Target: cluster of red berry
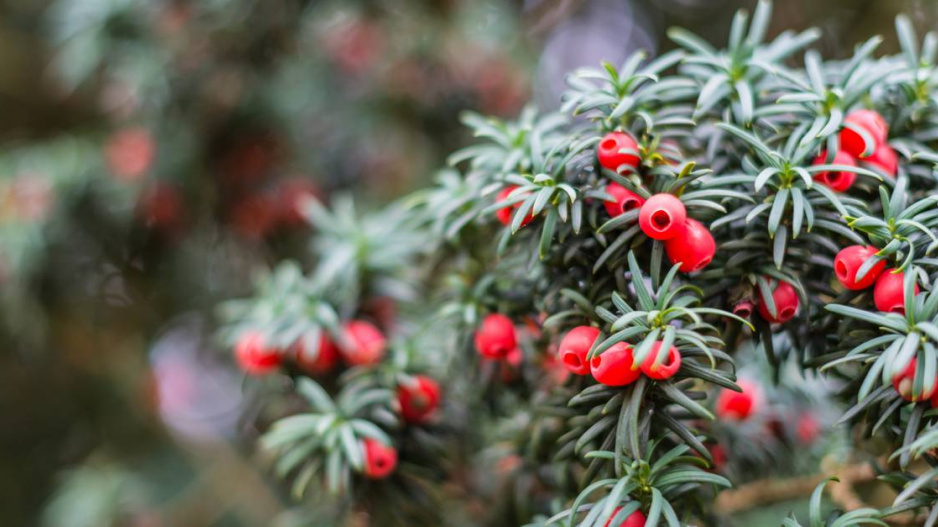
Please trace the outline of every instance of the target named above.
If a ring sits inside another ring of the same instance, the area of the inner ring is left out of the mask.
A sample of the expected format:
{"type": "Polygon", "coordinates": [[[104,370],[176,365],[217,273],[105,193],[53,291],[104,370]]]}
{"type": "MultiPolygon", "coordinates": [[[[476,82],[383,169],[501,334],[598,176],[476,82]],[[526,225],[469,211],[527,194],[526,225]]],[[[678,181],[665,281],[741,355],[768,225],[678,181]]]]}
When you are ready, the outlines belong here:
{"type": "MultiPolygon", "coordinates": [[[[874,304],[878,310],[891,313],[905,314],[904,273],[895,269],[886,270],[886,260],[881,260],[872,265],[862,277],[858,278],[860,269],[868,260],[876,255],[877,249],[871,246],[854,245],[842,249],[834,259],[834,269],[837,280],[848,290],[861,290],[874,286],[873,294],[874,304]]],[[[917,283],[913,288],[916,295],[919,291],[917,283]]]]}
{"type": "MultiPolygon", "coordinates": [[[[833,164],[853,167],[857,166],[857,161],[861,160],[890,176],[896,176],[898,165],[898,155],[887,143],[888,127],[884,119],[875,111],[862,109],[852,112],[844,118],[844,126],[839,136],[840,150],[836,152],[833,158],[833,164]],[[866,152],[866,144],[859,131],[865,133],[872,139],[874,147],[871,154],[867,156],[862,155],[866,152]]],[[[844,192],[852,186],[856,178],[856,173],[845,171],[826,171],[817,173],[814,177],[815,180],[838,192],[844,192]]],[[[814,160],[814,165],[827,164],[828,152],[823,150],[814,160]]]]}
{"type": "MultiPolygon", "coordinates": [[[[336,343],[324,332],[319,333],[319,351],[313,359],[307,355],[303,338],[299,339],[286,350],[268,344],[265,335],[258,331],[250,331],[241,336],[234,349],[235,357],[240,367],[247,373],[253,375],[264,375],[277,371],[286,360],[293,361],[295,365],[310,375],[322,375],[331,372],[336,366],[340,359],[348,366],[368,366],[377,364],[382,360],[387,349],[387,341],[380,329],[371,323],[363,320],[351,320],[344,325],[341,343],[336,343]]],[[[421,375],[405,376],[397,387],[397,400],[400,415],[404,422],[412,424],[424,424],[432,418],[441,401],[441,388],[433,378],[421,375]]],[[[382,479],[392,474],[397,465],[397,450],[392,446],[369,438],[362,441],[365,464],[363,472],[370,479],[382,479]]]]}

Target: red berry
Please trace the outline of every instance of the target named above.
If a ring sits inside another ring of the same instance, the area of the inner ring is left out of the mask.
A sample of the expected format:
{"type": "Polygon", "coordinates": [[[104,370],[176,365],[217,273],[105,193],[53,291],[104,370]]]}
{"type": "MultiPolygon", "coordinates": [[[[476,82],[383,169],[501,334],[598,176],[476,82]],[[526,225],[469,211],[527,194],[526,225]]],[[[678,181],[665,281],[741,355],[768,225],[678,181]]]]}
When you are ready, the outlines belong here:
{"type": "Polygon", "coordinates": [[[398,401],[400,405],[402,417],[407,423],[423,423],[430,419],[439,405],[441,394],[439,385],[434,379],[421,375],[417,375],[398,386],[398,401]]]}
{"type": "Polygon", "coordinates": [[[743,390],[741,393],[727,388],[723,388],[718,395],[716,402],[715,410],[718,417],[723,420],[745,420],[760,408],[761,400],[761,389],[755,384],[746,380],[738,380],[737,385],[743,390]]]}
{"type": "MultiPolygon", "coordinates": [[[[814,174],[814,180],[821,183],[838,192],[843,192],[849,189],[853,184],[856,178],[856,174],[848,171],[825,171],[814,174]]],[[[853,167],[857,165],[854,157],[843,150],[839,150],[836,154],[831,164],[849,166],[853,167]]],[[[827,152],[823,151],[813,160],[813,165],[819,165],[826,164],[827,152]]]]}
{"type": "MultiPolygon", "coordinates": [[[[861,128],[868,132],[872,137],[875,143],[874,150],[880,145],[886,141],[888,133],[888,126],[885,121],[877,112],[870,110],[857,110],[848,114],[844,120],[845,124],[849,123],[861,128]]],[[[861,136],[851,129],[845,126],[840,133],[840,148],[855,157],[862,158],[862,154],[865,149],[865,145],[861,136]]]]}
{"type": "Polygon", "coordinates": [[[885,268],[886,264],[885,260],[878,261],[864,276],[861,280],[856,280],[857,273],[863,264],[877,252],[876,247],[868,246],[854,245],[842,249],[834,259],[834,271],[839,282],[846,288],[850,290],[861,290],[872,286],[885,268]]]}
{"type": "Polygon", "coordinates": [[[898,156],[895,150],[887,144],[883,143],[875,150],[873,154],[864,160],[875,168],[883,172],[889,176],[895,177],[897,173],[899,160],[898,156]]]}
{"type": "MultiPolygon", "coordinates": [[[[623,522],[618,525],[618,527],[644,527],[646,524],[646,516],[640,511],[636,510],[626,518],[623,522]]],[[[614,510],[612,517],[605,523],[604,527],[610,527],[612,521],[623,507],[619,507],[614,510]]]]}
{"type": "Polygon", "coordinates": [[[938,392],[938,382],[934,383],[930,391],[919,393],[916,397],[914,391],[914,385],[917,372],[917,359],[913,357],[904,371],[893,377],[892,384],[897,393],[904,399],[911,402],[918,402],[930,399],[938,392]]]}
{"type": "MultiPolygon", "coordinates": [[[[519,208],[523,202],[518,202],[511,206],[507,206],[499,209],[496,212],[496,217],[500,223],[507,226],[511,224],[513,212],[519,208]]],[[[496,203],[500,203],[506,201],[511,193],[519,187],[513,185],[503,188],[496,197],[496,203]]],[[[527,216],[521,221],[521,227],[528,225],[533,219],[533,215],[529,212],[527,216]]]]}
{"type": "Polygon", "coordinates": [[[684,232],[675,237],[665,241],[665,251],[672,264],[680,263],[680,271],[687,273],[699,271],[706,267],[712,260],[716,250],[716,243],[710,232],[702,223],[687,217],[684,232]]]}
{"type": "Polygon", "coordinates": [[[759,295],[758,310],[761,316],[767,321],[773,323],[785,323],[796,315],[800,305],[800,301],[793,286],[787,282],[779,281],[773,293],[773,298],[776,309],[776,316],[772,317],[761,294],[761,290],[759,290],[759,295]]]}
{"type": "Polygon", "coordinates": [[[369,322],[358,320],[353,320],[344,325],[344,347],[340,350],[346,363],[354,366],[375,364],[382,359],[387,347],[386,338],[378,328],[369,322]]]}
{"type": "Polygon", "coordinates": [[[641,371],[647,376],[652,379],[659,380],[665,380],[670,378],[679,370],[682,360],[680,352],[675,346],[671,346],[667,352],[667,356],[658,360],[661,349],[662,341],[657,341],[652,344],[650,353],[647,355],[641,366],[641,371]]]}
{"type": "Polygon", "coordinates": [[[502,359],[512,350],[517,347],[517,339],[516,332],[513,322],[506,316],[498,313],[486,316],[475,335],[475,344],[477,352],[484,357],[492,359],[502,359]]]}
{"type": "Polygon", "coordinates": [[[627,212],[641,207],[645,202],[644,198],[617,183],[613,182],[606,185],[605,192],[613,197],[616,201],[605,201],[604,206],[608,214],[612,217],[616,217],[627,212]]]}
{"type": "Polygon", "coordinates": [[[241,336],[235,347],[235,357],[242,370],[252,375],[262,375],[270,373],[278,369],[282,361],[282,355],[281,350],[267,346],[265,337],[261,332],[252,331],[241,336]]]}
{"type": "Polygon", "coordinates": [[[175,236],[182,228],[184,212],[184,205],[178,190],[174,186],[163,183],[158,183],[147,188],[140,196],[137,208],[137,215],[147,227],[165,236],[175,236]]]}
{"type": "Polygon", "coordinates": [[[558,350],[558,354],[565,367],[572,373],[579,375],[586,375],[590,373],[591,366],[587,358],[588,353],[593,344],[598,337],[600,332],[597,328],[589,326],[578,326],[567,333],[561,342],[558,350]]]}
{"type": "Polygon", "coordinates": [[[810,444],[814,443],[820,434],[821,430],[821,426],[817,419],[810,413],[805,413],[800,416],[797,423],[796,432],[798,440],[803,444],[810,444]]]}
{"type": "Polygon", "coordinates": [[[743,300],[737,303],[733,306],[732,313],[742,318],[747,319],[751,316],[754,308],[752,301],[748,300],[743,300]]]}
{"type": "Polygon", "coordinates": [[[638,155],[639,149],[638,144],[634,138],[628,134],[623,132],[610,132],[603,137],[598,146],[597,153],[600,165],[605,168],[619,173],[619,167],[625,165],[633,169],[637,168],[641,161],[638,155]],[[628,150],[631,152],[621,152],[621,150],[628,150]]]}
{"type": "Polygon", "coordinates": [[[634,364],[633,347],[623,342],[615,344],[602,353],[593,357],[589,364],[592,375],[599,383],[609,386],[624,386],[634,382],[640,377],[641,371],[634,364]]]}
{"type": "Polygon", "coordinates": [[[315,357],[310,357],[306,349],[306,343],[302,337],[295,342],[290,351],[298,366],[304,371],[312,375],[321,375],[330,372],[335,366],[339,358],[339,352],[338,348],[325,331],[321,331],[319,338],[318,352],[315,357]]]}
{"type": "Polygon", "coordinates": [[[683,233],[685,229],[686,219],[686,209],[684,205],[678,198],[670,194],[663,193],[653,195],[642,205],[639,215],[639,225],[643,232],[652,239],[659,240],[665,240],[673,238],[683,233]]]}
{"type": "MultiPolygon", "coordinates": [[[[895,273],[893,268],[880,275],[875,284],[873,296],[875,306],[879,311],[892,313],[905,314],[904,278],[905,274],[902,272],[895,273]]],[[[919,294],[919,288],[915,283],[914,290],[914,294],[919,294]]]]}
{"type": "Polygon", "coordinates": [[[397,465],[398,459],[397,451],[394,447],[385,445],[375,439],[367,438],[363,440],[364,462],[364,472],[367,477],[371,479],[382,479],[388,477],[395,469],[397,465]]]}
{"type": "Polygon", "coordinates": [[[149,130],[141,127],[122,129],[110,136],[104,146],[104,157],[108,168],[119,180],[128,182],[140,180],[144,173],[148,171],[152,164],[155,156],[156,150],[155,142],[149,130]]]}

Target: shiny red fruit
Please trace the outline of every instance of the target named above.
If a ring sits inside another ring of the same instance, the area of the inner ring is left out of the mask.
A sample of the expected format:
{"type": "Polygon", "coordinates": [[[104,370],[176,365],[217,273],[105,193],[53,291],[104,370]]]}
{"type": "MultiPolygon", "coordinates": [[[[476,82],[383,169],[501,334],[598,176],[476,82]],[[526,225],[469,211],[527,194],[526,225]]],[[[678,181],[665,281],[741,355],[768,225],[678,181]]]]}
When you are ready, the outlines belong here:
{"type": "Polygon", "coordinates": [[[883,172],[889,176],[895,177],[897,173],[899,161],[898,155],[892,147],[885,143],[883,143],[875,150],[873,154],[864,160],[875,168],[883,172]]]}
{"type": "Polygon", "coordinates": [[[558,356],[565,367],[572,373],[579,375],[588,375],[591,371],[591,366],[587,358],[588,353],[600,333],[599,329],[589,326],[578,326],[568,332],[562,340],[558,349],[558,356]]]}
{"type": "Polygon", "coordinates": [[[441,391],[438,383],[432,378],[421,375],[416,375],[398,386],[398,400],[404,421],[417,424],[425,422],[431,418],[439,405],[441,396],[441,391]]]}
{"type": "Polygon", "coordinates": [[[876,247],[868,246],[854,245],[842,249],[834,259],[834,271],[839,282],[846,288],[850,290],[860,290],[865,289],[873,285],[886,267],[886,263],[883,259],[877,263],[865,274],[861,280],[856,280],[857,272],[868,259],[874,256],[877,251],[876,247]]]}
{"type": "MultiPolygon", "coordinates": [[[[888,126],[883,118],[875,111],[863,109],[854,111],[848,114],[844,120],[845,124],[850,123],[863,129],[869,133],[873,138],[875,144],[874,150],[886,141],[888,134],[888,126]]],[[[840,133],[840,148],[856,158],[862,158],[862,154],[865,149],[865,145],[861,136],[851,129],[845,126],[840,133]]]]}
{"type": "Polygon", "coordinates": [[[686,217],[686,209],[684,205],[678,198],[670,194],[663,193],[653,195],[642,205],[639,215],[639,225],[643,232],[652,239],[665,240],[681,235],[685,231],[686,217]]]}
{"type": "Polygon", "coordinates": [[[478,353],[484,357],[492,359],[504,359],[509,352],[517,347],[517,338],[514,323],[506,316],[498,313],[486,316],[481,325],[475,334],[475,346],[478,353]]]}
{"type": "Polygon", "coordinates": [[[374,439],[368,438],[363,440],[364,462],[364,472],[367,477],[371,479],[383,479],[392,474],[398,464],[398,454],[394,447],[385,445],[374,439]]]}
{"type": "MultiPolygon", "coordinates": [[[[642,512],[637,510],[631,514],[621,523],[616,527],[644,527],[646,524],[646,517],[642,512]]],[[[611,527],[611,522],[623,507],[619,507],[614,510],[613,516],[605,523],[604,527],[611,527]]]]}
{"type": "Polygon", "coordinates": [[[634,364],[633,347],[623,342],[620,342],[610,347],[600,355],[594,356],[589,364],[592,375],[599,383],[609,386],[624,386],[634,382],[640,377],[641,371],[634,364]]]}
{"type": "Polygon", "coordinates": [[[753,302],[749,300],[743,300],[738,302],[732,307],[732,313],[744,319],[748,319],[752,315],[754,307],[753,302]]]}
{"type": "Polygon", "coordinates": [[[607,212],[611,217],[615,217],[635,209],[639,208],[645,203],[645,199],[621,185],[617,183],[613,182],[606,185],[605,192],[615,198],[614,202],[605,201],[604,206],[607,212]]]}
{"type": "Polygon", "coordinates": [[[235,358],[242,370],[251,375],[264,375],[277,370],[282,362],[282,351],[273,347],[267,346],[265,337],[262,333],[254,331],[246,333],[239,339],[235,346],[235,358]]]}
{"type": "Polygon", "coordinates": [[[637,168],[641,161],[638,155],[639,149],[638,144],[634,138],[628,134],[623,132],[610,132],[603,137],[598,146],[597,151],[599,162],[602,167],[615,172],[618,172],[619,167],[625,165],[633,169],[637,168]],[[621,152],[621,150],[628,150],[631,152],[621,152]]]}
{"type": "MultiPolygon", "coordinates": [[[[905,274],[902,272],[894,273],[894,269],[890,269],[882,273],[876,281],[873,294],[874,304],[879,311],[905,315],[905,310],[904,280],[905,274]]],[[[914,290],[914,294],[919,294],[919,288],[915,283],[914,290]]]]}
{"type": "Polygon", "coordinates": [[[682,360],[681,354],[675,346],[671,346],[667,351],[667,356],[658,359],[659,355],[664,355],[661,349],[662,341],[657,341],[652,344],[650,353],[647,355],[641,366],[641,371],[647,376],[652,379],[659,380],[665,380],[671,378],[679,370],[682,360]]]}
{"type": "Polygon", "coordinates": [[[680,271],[687,273],[699,271],[706,267],[712,260],[716,250],[716,243],[710,231],[701,223],[688,217],[685,223],[685,229],[683,233],[665,241],[665,251],[672,264],[681,263],[680,271]]]}
{"type": "Polygon", "coordinates": [[[291,347],[291,353],[300,369],[312,375],[321,375],[332,371],[339,359],[339,351],[337,346],[329,337],[325,331],[321,331],[319,339],[318,352],[315,357],[310,357],[305,348],[306,343],[303,338],[298,339],[296,343],[291,347]]]}
{"type": "MultiPolygon", "coordinates": [[[[855,181],[856,177],[855,173],[847,171],[825,171],[814,174],[814,180],[823,184],[835,191],[839,192],[843,192],[849,189],[855,181]]],[[[837,152],[831,164],[855,167],[856,163],[854,157],[843,150],[837,152]]],[[[827,156],[827,151],[822,151],[814,160],[812,164],[817,165],[828,164],[826,160],[827,156]]]]}
{"type": "MultiPolygon", "coordinates": [[[[496,211],[496,217],[500,223],[507,226],[511,224],[513,212],[520,207],[522,202],[519,202],[511,206],[507,206],[496,211]]],[[[500,191],[496,197],[496,203],[507,201],[509,194],[519,187],[513,185],[506,187],[500,191]]],[[[530,213],[521,221],[521,227],[528,225],[533,219],[533,215],[530,213]]]]}
{"type": "Polygon", "coordinates": [[[773,323],[785,323],[796,315],[800,305],[800,301],[793,286],[787,282],[782,281],[778,281],[775,289],[773,293],[773,298],[776,309],[776,317],[771,316],[765,302],[761,296],[761,290],[758,290],[760,296],[758,304],[758,310],[761,316],[767,321],[773,323]]]}
{"type": "Polygon", "coordinates": [[[917,359],[913,358],[903,372],[895,376],[892,381],[893,386],[897,393],[904,399],[911,402],[918,402],[931,399],[938,391],[938,383],[934,383],[931,390],[922,392],[916,397],[914,394],[914,384],[917,371],[917,359]]]}
{"type": "Polygon", "coordinates": [[[756,384],[746,380],[738,380],[737,385],[743,390],[741,393],[727,388],[721,389],[716,401],[715,410],[717,417],[723,420],[745,420],[758,410],[761,405],[761,390],[756,384]]]}
{"type": "Polygon", "coordinates": [[[354,366],[377,364],[383,357],[387,347],[387,341],[383,333],[375,326],[369,322],[358,320],[354,320],[344,324],[344,345],[340,350],[343,358],[347,364],[354,366]]]}

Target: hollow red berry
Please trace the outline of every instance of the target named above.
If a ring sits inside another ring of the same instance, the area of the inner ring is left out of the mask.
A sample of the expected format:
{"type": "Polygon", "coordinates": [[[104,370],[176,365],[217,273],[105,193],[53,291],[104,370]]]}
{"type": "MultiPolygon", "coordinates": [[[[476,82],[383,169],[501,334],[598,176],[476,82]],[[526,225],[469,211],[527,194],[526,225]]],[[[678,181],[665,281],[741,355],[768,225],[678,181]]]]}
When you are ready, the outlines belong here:
{"type": "Polygon", "coordinates": [[[246,373],[253,375],[262,375],[270,373],[278,369],[282,361],[282,353],[280,349],[267,345],[265,336],[261,332],[253,331],[241,336],[235,346],[235,357],[238,364],[246,373]]]}
{"type": "Polygon", "coordinates": [[[383,333],[375,326],[367,321],[353,320],[344,325],[344,345],[340,349],[342,356],[346,363],[355,366],[375,364],[382,359],[387,347],[387,341],[383,333]]]}
{"type": "Polygon", "coordinates": [[[364,472],[367,477],[371,479],[383,479],[392,474],[396,467],[398,462],[398,456],[397,451],[394,447],[385,445],[377,440],[371,438],[367,438],[362,441],[362,446],[364,454],[364,472]]]}
{"type": "Polygon", "coordinates": [[[664,354],[661,349],[662,341],[657,341],[652,344],[650,352],[647,355],[641,366],[641,371],[647,376],[652,379],[659,380],[665,380],[672,377],[679,369],[682,361],[681,355],[679,351],[675,346],[671,346],[667,351],[667,356],[659,357],[664,354]]]}
{"type": "Polygon", "coordinates": [[[314,357],[310,357],[306,349],[306,343],[303,338],[298,339],[291,348],[290,352],[299,367],[304,371],[313,375],[320,375],[330,372],[335,366],[339,358],[339,352],[338,348],[335,344],[323,330],[319,335],[318,351],[314,357]]]}
{"type": "MultiPolygon", "coordinates": [[[[879,311],[905,315],[904,273],[891,269],[882,273],[876,281],[873,294],[874,304],[879,311]]],[[[919,294],[919,287],[915,283],[914,290],[914,294],[919,294]]]]}
{"type": "Polygon", "coordinates": [[[441,394],[439,384],[432,378],[421,375],[417,375],[398,385],[397,397],[404,421],[417,424],[425,422],[431,418],[439,405],[441,394]]]}
{"type": "Polygon", "coordinates": [[[645,202],[645,199],[621,185],[617,183],[613,182],[606,185],[605,192],[615,198],[615,201],[605,201],[604,205],[607,212],[611,217],[616,217],[632,210],[640,208],[645,202]]]}
{"type": "Polygon", "coordinates": [[[767,321],[773,323],[785,323],[796,315],[800,305],[800,301],[793,286],[787,282],[779,281],[776,286],[772,296],[776,309],[776,315],[772,316],[759,289],[759,295],[758,310],[761,316],[767,321]]]}
{"type": "Polygon", "coordinates": [[[840,250],[834,260],[834,271],[839,282],[846,288],[850,290],[861,290],[873,286],[877,279],[885,269],[886,265],[885,259],[878,262],[859,280],[856,279],[857,273],[861,267],[868,259],[873,257],[877,251],[876,247],[869,246],[853,245],[840,250]]]}
{"type": "Polygon", "coordinates": [[[565,368],[572,373],[579,375],[586,375],[591,373],[591,366],[587,358],[588,353],[600,333],[599,329],[589,326],[579,326],[569,331],[562,340],[558,349],[558,355],[565,368]]]}
{"type": "Polygon", "coordinates": [[[880,114],[872,110],[861,109],[849,113],[844,120],[845,125],[841,131],[839,137],[841,149],[855,157],[861,158],[865,148],[865,144],[861,136],[845,124],[849,124],[861,128],[870,134],[874,142],[874,150],[886,141],[888,134],[888,126],[880,114]]]}
{"type": "Polygon", "coordinates": [[[652,195],[641,207],[639,217],[639,225],[643,232],[652,239],[665,240],[673,238],[683,233],[685,229],[686,219],[686,209],[683,203],[674,195],[663,193],[652,195]]]}
{"type": "Polygon", "coordinates": [[[750,417],[754,413],[758,411],[761,404],[761,389],[754,383],[747,380],[740,380],[736,382],[743,392],[737,392],[728,388],[721,389],[716,401],[715,407],[716,415],[723,420],[744,420],[750,417]]]}
{"type": "MultiPolygon", "coordinates": [[[[849,189],[855,181],[856,177],[855,173],[847,171],[825,171],[814,174],[813,179],[838,192],[843,192],[849,189]]],[[[853,156],[843,150],[837,152],[831,164],[855,167],[856,162],[853,156]]],[[[826,160],[827,156],[827,152],[823,151],[813,160],[813,165],[819,165],[828,164],[826,160]]]]}
{"type": "MultiPolygon", "coordinates": [[[[621,523],[619,523],[617,527],[644,527],[646,524],[646,516],[640,511],[636,510],[631,514],[621,523]]],[[[610,527],[612,526],[611,522],[623,507],[619,507],[614,510],[612,517],[605,523],[604,527],[610,527]]]]}
{"type": "Polygon", "coordinates": [[[474,340],[477,352],[484,357],[492,359],[502,359],[512,350],[517,347],[517,337],[514,323],[507,316],[495,313],[485,317],[480,327],[476,332],[474,340]]]}
{"type": "Polygon", "coordinates": [[[888,144],[884,143],[878,146],[871,156],[862,161],[865,161],[881,172],[885,173],[888,176],[896,177],[896,174],[899,170],[899,154],[888,144]]]}
{"type": "Polygon", "coordinates": [[[895,391],[904,399],[911,402],[918,402],[931,399],[938,391],[938,383],[934,383],[929,391],[924,390],[917,395],[915,395],[914,383],[917,372],[917,358],[912,358],[904,371],[899,374],[894,376],[892,382],[895,391]]]}
{"type": "Polygon", "coordinates": [[[589,363],[591,374],[599,383],[609,386],[623,386],[633,383],[640,377],[641,371],[634,367],[634,349],[623,341],[612,346],[599,355],[594,356],[589,363]]]}
{"type": "Polygon", "coordinates": [[[711,262],[716,251],[716,243],[710,231],[701,223],[691,218],[686,219],[684,232],[672,238],[665,241],[665,251],[672,264],[680,263],[680,271],[687,273],[695,272],[703,269],[711,262]]]}
{"type": "Polygon", "coordinates": [[[732,313],[742,318],[747,319],[752,315],[754,307],[753,302],[749,300],[741,300],[734,305],[732,309],[732,313]]]}
{"type": "Polygon", "coordinates": [[[597,154],[599,162],[602,167],[619,173],[619,168],[623,166],[627,166],[633,169],[637,168],[641,161],[638,155],[639,149],[638,144],[632,136],[623,132],[610,132],[603,137],[598,146],[597,150],[597,154]],[[627,149],[627,153],[622,151],[627,149]]]}
{"type": "MultiPolygon", "coordinates": [[[[496,217],[500,223],[507,226],[511,224],[513,212],[519,208],[522,202],[519,202],[513,205],[501,208],[496,211],[496,217]]],[[[512,185],[501,190],[496,197],[496,203],[501,203],[507,200],[509,196],[514,190],[519,187],[512,185]]],[[[529,212],[521,222],[521,227],[528,225],[533,219],[533,215],[529,212]]]]}

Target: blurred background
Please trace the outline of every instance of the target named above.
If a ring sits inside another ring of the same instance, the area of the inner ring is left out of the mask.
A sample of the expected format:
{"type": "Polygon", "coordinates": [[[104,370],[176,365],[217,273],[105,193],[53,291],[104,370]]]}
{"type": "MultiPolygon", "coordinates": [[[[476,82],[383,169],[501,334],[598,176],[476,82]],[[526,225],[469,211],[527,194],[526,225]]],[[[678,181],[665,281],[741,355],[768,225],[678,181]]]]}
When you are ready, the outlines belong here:
{"type": "MultiPolygon", "coordinates": [[[[510,118],[530,101],[546,110],[557,106],[567,71],[604,60],[618,62],[638,48],[654,53],[670,48],[663,34],[669,26],[682,25],[722,47],[734,10],[755,2],[731,0],[1,0],[0,5],[0,501],[0,525],[15,527],[307,525],[273,479],[252,464],[252,402],[227,352],[212,341],[212,308],[218,301],[246,294],[253,271],[285,258],[302,259],[310,227],[294,208],[304,197],[352,193],[361,207],[384,203],[427,184],[450,152],[471,141],[457,118],[465,109],[510,118]]],[[[894,52],[893,17],[905,11],[923,31],[938,20],[935,0],[787,0],[776,2],[771,33],[814,26],[823,29],[822,53],[840,58],[872,33],[886,36],[882,52],[894,52]]],[[[765,513],[777,522],[789,507],[765,513]]]]}

